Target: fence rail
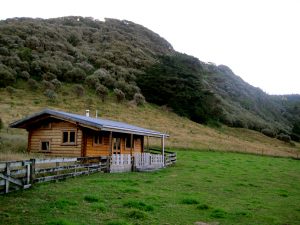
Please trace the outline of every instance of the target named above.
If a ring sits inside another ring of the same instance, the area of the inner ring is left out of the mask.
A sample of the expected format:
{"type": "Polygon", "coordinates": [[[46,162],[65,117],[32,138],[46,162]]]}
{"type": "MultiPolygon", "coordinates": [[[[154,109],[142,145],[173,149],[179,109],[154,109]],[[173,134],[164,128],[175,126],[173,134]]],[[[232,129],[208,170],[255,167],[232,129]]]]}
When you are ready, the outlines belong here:
{"type": "Polygon", "coordinates": [[[98,172],[107,172],[109,168],[109,157],[82,157],[78,158],[62,158],[40,159],[34,159],[22,161],[0,162],[0,193],[7,193],[16,190],[29,188],[32,184],[37,183],[46,182],[56,180],[65,179],[71,177],[98,172]]]}
{"type": "Polygon", "coordinates": [[[119,172],[140,171],[144,171],[163,168],[164,166],[168,166],[176,162],[176,153],[166,151],[164,157],[155,150],[152,149],[152,153],[144,153],[134,154],[133,156],[126,154],[113,155],[109,157],[90,157],[68,158],[30,159],[32,160],[0,162],[0,193],[7,193],[16,190],[30,188],[34,183],[38,183],[64,179],[71,177],[99,172],[119,172]]]}

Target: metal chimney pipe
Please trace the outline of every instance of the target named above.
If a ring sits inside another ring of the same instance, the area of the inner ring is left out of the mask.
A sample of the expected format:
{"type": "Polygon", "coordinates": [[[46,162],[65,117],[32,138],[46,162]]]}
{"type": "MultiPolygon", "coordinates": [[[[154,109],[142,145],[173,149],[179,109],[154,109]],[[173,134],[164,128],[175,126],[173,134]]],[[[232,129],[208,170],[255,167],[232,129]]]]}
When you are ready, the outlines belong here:
{"type": "Polygon", "coordinates": [[[87,109],[86,112],[86,117],[89,117],[90,115],[90,110],[87,109]]]}
{"type": "Polygon", "coordinates": [[[98,110],[96,110],[95,118],[98,118],[98,110]]]}

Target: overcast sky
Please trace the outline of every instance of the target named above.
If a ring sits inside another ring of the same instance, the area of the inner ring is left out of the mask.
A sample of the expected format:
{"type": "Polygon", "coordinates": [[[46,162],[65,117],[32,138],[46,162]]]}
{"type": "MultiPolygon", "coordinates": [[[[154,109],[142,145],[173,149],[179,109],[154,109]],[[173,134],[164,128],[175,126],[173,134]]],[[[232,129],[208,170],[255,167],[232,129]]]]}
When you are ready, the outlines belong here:
{"type": "Polygon", "coordinates": [[[0,8],[0,19],[15,17],[32,17],[49,18],[74,15],[92,17],[99,19],[108,18],[125,19],[142,25],[154,31],[171,43],[176,50],[197,57],[202,61],[227,65],[239,76],[249,83],[261,89],[270,94],[285,94],[300,93],[300,0],[170,0],[69,0],[2,0],[0,8]]]}

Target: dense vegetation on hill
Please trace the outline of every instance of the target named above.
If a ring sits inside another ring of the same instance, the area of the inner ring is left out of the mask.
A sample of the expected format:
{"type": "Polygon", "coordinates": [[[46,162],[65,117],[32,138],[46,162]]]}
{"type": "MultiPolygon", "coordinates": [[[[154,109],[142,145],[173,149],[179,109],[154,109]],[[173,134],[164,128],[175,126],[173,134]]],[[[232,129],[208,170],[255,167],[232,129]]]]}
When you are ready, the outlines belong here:
{"type": "Polygon", "coordinates": [[[107,95],[114,94],[121,101],[125,99],[130,100],[134,99],[138,103],[142,103],[144,94],[147,101],[166,106],[170,108],[180,115],[187,117],[197,122],[217,125],[221,123],[236,127],[243,127],[260,131],[270,136],[282,133],[291,135],[294,140],[299,140],[300,102],[300,95],[282,96],[271,96],[245,82],[237,76],[226,66],[202,62],[193,57],[176,52],[166,40],[144,27],[133,22],[108,19],[104,22],[82,17],[62,17],[64,18],[46,19],[15,18],[0,21],[0,87],[13,91],[13,88],[22,88],[23,83],[33,89],[42,88],[46,96],[52,99],[56,97],[56,93],[61,91],[61,82],[70,83],[77,83],[76,94],[81,95],[86,89],[93,90],[104,102],[107,95]]]}

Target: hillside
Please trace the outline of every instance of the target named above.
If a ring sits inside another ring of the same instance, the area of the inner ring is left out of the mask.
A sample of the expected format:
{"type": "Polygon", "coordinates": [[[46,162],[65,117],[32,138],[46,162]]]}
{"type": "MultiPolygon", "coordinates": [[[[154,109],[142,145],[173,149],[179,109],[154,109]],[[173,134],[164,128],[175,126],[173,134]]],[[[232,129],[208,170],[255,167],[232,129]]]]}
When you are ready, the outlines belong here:
{"type": "Polygon", "coordinates": [[[46,19],[17,18],[0,21],[0,87],[5,88],[12,93],[15,89],[26,90],[29,86],[29,90],[40,89],[49,99],[57,100],[58,96],[66,92],[65,87],[69,84],[77,84],[77,92],[95,92],[104,102],[108,95],[117,95],[119,100],[133,100],[143,102],[143,94],[147,101],[170,109],[179,115],[200,123],[214,126],[218,126],[222,123],[232,127],[247,128],[258,131],[267,130],[266,134],[276,134],[291,135],[294,140],[300,140],[300,95],[282,96],[271,96],[245,82],[227,67],[222,65],[218,66],[210,63],[205,63],[194,57],[176,52],[171,44],[157,34],[142,26],[126,20],[107,19],[103,21],[97,21],[92,18],[74,17],[62,17],[64,18],[46,19]]]}
{"type": "MultiPolygon", "coordinates": [[[[225,126],[218,128],[212,128],[193,122],[186,118],[181,117],[170,111],[165,107],[160,107],[147,103],[143,106],[137,106],[131,102],[117,103],[115,95],[110,95],[104,103],[91,91],[86,93],[80,97],[75,96],[73,90],[75,84],[63,86],[64,92],[60,92],[54,101],[43,95],[42,89],[31,91],[29,87],[22,89],[16,89],[13,94],[4,89],[0,89],[0,114],[4,123],[5,127],[0,133],[0,147],[1,155],[0,160],[24,158],[23,152],[26,150],[27,136],[25,131],[17,129],[7,128],[9,123],[38,111],[46,107],[57,109],[80,114],[84,114],[88,107],[91,111],[91,115],[95,115],[97,109],[100,117],[110,119],[126,122],[147,128],[169,133],[170,137],[167,141],[168,148],[179,148],[201,150],[215,150],[241,152],[247,152],[257,154],[263,154],[281,156],[292,156],[297,157],[300,152],[300,147],[299,143],[292,144],[283,142],[274,138],[270,138],[258,132],[242,128],[232,128],[225,126]]],[[[160,146],[160,140],[151,137],[150,144],[156,146],[160,146]]]]}

